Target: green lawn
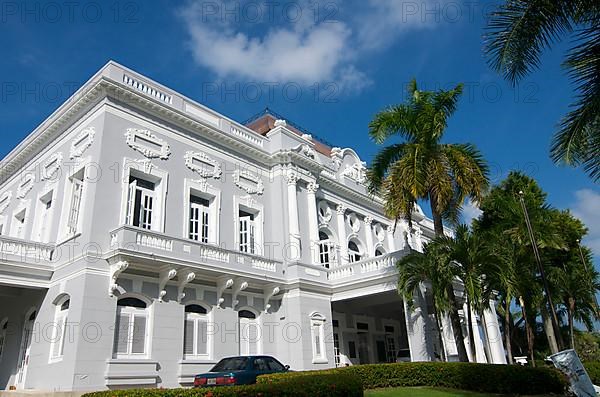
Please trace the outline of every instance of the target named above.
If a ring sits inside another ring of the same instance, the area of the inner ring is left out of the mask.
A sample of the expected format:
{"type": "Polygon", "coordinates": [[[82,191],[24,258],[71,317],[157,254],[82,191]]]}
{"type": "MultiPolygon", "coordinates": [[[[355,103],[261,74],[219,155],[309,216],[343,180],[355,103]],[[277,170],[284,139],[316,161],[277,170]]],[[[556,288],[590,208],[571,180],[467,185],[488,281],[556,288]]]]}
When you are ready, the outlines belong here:
{"type": "Polygon", "coordinates": [[[483,394],[472,392],[456,390],[435,388],[429,388],[424,387],[420,388],[397,388],[370,390],[365,392],[365,397],[475,397],[496,396],[498,395],[487,394],[483,394]]]}

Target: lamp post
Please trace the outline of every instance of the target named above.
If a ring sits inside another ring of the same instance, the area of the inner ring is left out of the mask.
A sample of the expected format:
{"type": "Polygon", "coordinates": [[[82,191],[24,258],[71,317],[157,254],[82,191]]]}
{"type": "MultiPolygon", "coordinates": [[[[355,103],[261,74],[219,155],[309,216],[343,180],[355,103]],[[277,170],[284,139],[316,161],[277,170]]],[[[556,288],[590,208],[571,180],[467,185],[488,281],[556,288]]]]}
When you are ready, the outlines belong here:
{"type": "Polygon", "coordinates": [[[530,219],[525,203],[523,191],[519,191],[519,197],[524,216],[534,255],[540,275],[542,279],[544,290],[549,307],[551,316],[552,327],[554,332],[557,345],[559,350],[563,350],[563,345],[556,311],[551,296],[548,283],[544,269],[534,235],[530,219]]]}

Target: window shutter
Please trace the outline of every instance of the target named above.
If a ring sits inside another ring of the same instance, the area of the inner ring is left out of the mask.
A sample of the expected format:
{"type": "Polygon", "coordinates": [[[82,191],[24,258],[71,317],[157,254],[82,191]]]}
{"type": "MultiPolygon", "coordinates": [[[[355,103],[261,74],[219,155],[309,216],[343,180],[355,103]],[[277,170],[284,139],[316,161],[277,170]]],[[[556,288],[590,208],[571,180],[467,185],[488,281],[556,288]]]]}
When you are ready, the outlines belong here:
{"type": "Polygon", "coordinates": [[[129,184],[129,188],[127,204],[126,223],[126,224],[131,225],[133,224],[134,212],[134,203],[136,192],[137,185],[137,181],[134,181],[129,184]]]}
{"type": "Polygon", "coordinates": [[[185,319],[184,338],[184,355],[194,355],[194,321],[190,319],[185,319]]]}
{"type": "Polygon", "coordinates": [[[197,354],[204,355],[208,354],[208,349],[207,320],[201,319],[197,321],[198,325],[197,346],[197,354]]]}
{"type": "Polygon", "coordinates": [[[127,354],[127,349],[129,337],[129,325],[130,319],[129,315],[125,314],[118,315],[117,322],[115,332],[114,349],[116,353],[120,353],[127,354]]]}
{"type": "Polygon", "coordinates": [[[145,351],[146,327],[146,317],[143,315],[134,315],[134,323],[132,336],[133,336],[132,344],[132,348],[131,352],[134,353],[143,354],[145,351]]]}

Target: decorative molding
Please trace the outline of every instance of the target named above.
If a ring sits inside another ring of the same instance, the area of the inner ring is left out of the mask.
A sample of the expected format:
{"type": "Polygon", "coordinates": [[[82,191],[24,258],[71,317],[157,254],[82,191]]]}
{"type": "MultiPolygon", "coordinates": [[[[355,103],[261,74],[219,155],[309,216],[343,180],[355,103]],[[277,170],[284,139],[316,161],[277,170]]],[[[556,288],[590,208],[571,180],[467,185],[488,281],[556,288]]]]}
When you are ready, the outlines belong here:
{"type": "Polygon", "coordinates": [[[132,128],[128,128],[125,133],[127,145],[133,149],[140,152],[146,157],[151,159],[154,158],[159,158],[163,160],[167,160],[171,153],[170,145],[165,141],[154,134],[150,131],[145,129],[132,128]],[[160,146],[160,149],[151,147],[150,145],[160,146]],[[148,143],[139,142],[141,141],[144,141],[148,143]]]}
{"type": "Polygon", "coordinates": [[[286,120],[280,119],[279,119],[275,121],[274,126],[275,127],[287,127],[287,123],[286,120]]]}
{"type": "Polygon", "coordinates": [[[185,165],[191,170],[198,174],[203,178],[211,178],[220,179],[222,174],[222,170],[220,164],[215,160],[211,158],[203,152],[199,152],[187,151],[184,157],[185,159],[185,165]]]}
{"type": "Polygon", "coordinates": [[[120,274],[124,272],[128,267],[129,263],[125,261],[121,261],[111,265],[109,270],[110,272],[109,288],[108,292],[110,297],[114,297],[114,291],[118,289],[119,287],[117,283],[117,280],[120,274]]]}
{"type": "Polygon", "coordinates": [[[312,148],[307,144],[303,144],[298,147],[299,154],[300,153],[306,157],[310,158],[314,160],[316,157],[316,153],[313,148],[312,148]]]}
{"type": "Polygon", "coordinates": [[[279,294],[281,290],[279,286],[270,286],[264,289],[264,295],[265,309],[264,307],[265,312],[268,312],[271,307],[271,306],[270,302],[275,295],[279,294]]]}
{"type": "Polygon", "coordinates": [[[335,147],[331,149],[330,159],[331,158],[333,166],[336,171],[340,168],[343,161],[343,151],[340,147],[335,147]]]}
{"type": "Polygon", "coordinates": [[[75,137],[71,143],[70,152],[69,156],[71,160],[73,159],[82,157],[83,153],[93,144],[96,132],[94,127],[89,127],[84,129],[75,137]]]}
{"type": "Polygon", "coordinates": [[[177,299],[179,303],[181,303],[185,297],[185,293],[184,290],[185,286],[191,282],[195,279],[196,275],[193,271],[188,271],[179,277],[178,290],[177,299]]]}
{"type": "Polygon", "coordinates": [[[234,285],[234,281],[233,279],[226,276],[225,277],[219,278],[217,281],[217,302],[216,306],[219,308],[223,308],[221,306],[224,302],[223,293],[224,295],[225,290],[230,288],[234,285]]]}
{"type": "Polygon", "coordinates": [[[165,289],[167,282],[173,279],[177,274],[177,270],[173,269],[166,269],[162,271],[161,272],[159,278],[159,292],[158,301],[163,303],[163,299],[166,294],[166,290],[165,289]]]}
{"type": "Polygon", "coordinates": [[[239,293],[247,289],[249,285],[247,281],[238,280],[233,288],[232,299],[232,307],[234,310],[239,303],[239,300],[236,298],[238,297],[239,293]]]}
{"type": "Polygon", "coordinates": [[[320,186],[315,182],[311,182],[307,184],[307,191],[312,194],[316,194],[320,186]]]}
{"type": "Polygon", "coordinates": [[[18,185],[16,193],[16,197],[19,199],[24,199],[33,188],[35,179],[33,174],[28,174],[26,175],[25,175],[22,182],[18,185]]]}
{"type": "Polygon", "coordinates": [[[1,195],[0,197],[0,214],[4,213],[9,206],[11,202],[12,198],[12,191],[8,191],[1,195]]]}
{"type": "Polygon", "coordinates": [[[329,170],[325,169],[324,168],[321,172],[321,175],[328,178],[333,180],[337,180],[337,175],[329,170]]]}
{"type": "Polygon", "coordinates": [[[369,226],[372,225],[373,221],[373,218],[370,216],[366,216],[364,219],[364,221],[365,225],[369,226]]]}
{"type": "Polygon", "coordinates": [[[346,165],[345,169],[342,173],[343,176],[363,185],[366,181],[366,165],[363,163],[355,163],[352,165],[346,165]]]}
{"type": "Polygon", "coordinates": [[[346,213],[347,207],[343,204],[339,204],[336,206],[336,210],[339,216],[340,215],[344,215],[345,211],[346,213]]]}
{"type": "Polygon", "coordinates": [[[328,203],[324,200],[320,200],[318,204],[318,212],[320,223],[323,224],[327,225],[331,220],[332,216],[332,212],[331,208],[328,203]]]}
{"type": "Polygon", "coordinates": [[[288,185],[296,185],[299,179],[299,176],[297,172],[293,171],[288,171],[285,176],[285,179],[288,185]]]}
{"type": "Polygon", "coordinates": [[[51,155],[48,159],[44,164],[42,169],[42,173],[41,180],[44,181],[49,180],[54,178],[60,169],[62,164],[63,157],[62,153],[58,152],[51,155]]]}
{"type": "Polygon", "coordinates": [[[358,217],[355,213],[351,213],[347,216],[348,222],[348,224],[354,233],[358,233],[360,230],[361,226],[360,221],[358,217]]]}
{"type": "Polygon", "coordinates": [[[375,227],[375,233],[376,237],[379,242],[383,242],[385,239],[385,232],[384,228],[381,224],[377,224],[375,227]]]}
{"type": "Polygon", "coordinates": [[[264,191],[264,185],[260,177],[253,174],[246,170],[238,170],[240,169],[234,171],[233,176],[233,180],[236,186],[245,191],[249,194],[255,194],[262,195],[264,191]]]}

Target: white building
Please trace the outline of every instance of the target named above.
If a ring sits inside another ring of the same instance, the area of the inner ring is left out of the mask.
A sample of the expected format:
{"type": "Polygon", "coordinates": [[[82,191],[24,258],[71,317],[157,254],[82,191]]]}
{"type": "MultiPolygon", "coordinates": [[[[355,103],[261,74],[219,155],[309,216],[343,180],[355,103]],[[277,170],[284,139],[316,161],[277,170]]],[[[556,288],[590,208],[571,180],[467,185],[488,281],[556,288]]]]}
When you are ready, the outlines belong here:
{"type": "MultiPolygon", "coordinates": [[[[0,185],[0,389],[83,390],[125,387],[176,387],[190,385],[195,374],[205,370],[222,357],[241,354],[266,353],[297,370],[379,362],[434,360],[442,347],[451,357],[457,354],[448,320],[445,324],[443,347],[437,345],[435,322],[429,315],[427,287],[416,297],[416,310],[409,313],[396,291],[395,259],[421,246],[433,234],[431,221],[421,213],[415,216],[416,232],[408,234],[404,223],[397,226],[383,215],[381,201],[368,195],[364,185],[365,165],[352,149],[331,148],[268,113],[243,126],[135,72],[110,61],[1,162],[0,185]]],[[[477,362],[505,363],[504,352],[492,304],[475,331],[477,362]]]]}

